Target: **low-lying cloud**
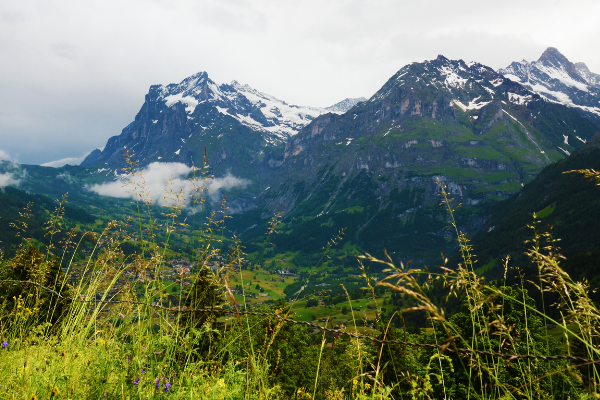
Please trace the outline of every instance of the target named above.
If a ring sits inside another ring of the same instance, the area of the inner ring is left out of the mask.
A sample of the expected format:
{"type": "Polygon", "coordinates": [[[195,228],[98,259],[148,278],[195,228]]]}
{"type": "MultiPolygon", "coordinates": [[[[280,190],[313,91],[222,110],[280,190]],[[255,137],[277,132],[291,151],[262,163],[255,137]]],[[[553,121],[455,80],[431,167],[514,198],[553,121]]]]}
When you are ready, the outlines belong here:
{"type": "Polygon", "coordinates": [[[8,153],[1,149],[0,150],[0,161],[12,161],[12,159],[8,153]]]}
{"type": "Polygon", "coordinates": [[[15,179],[15,176],[11,173],[3,173],[1,174],[0,175],[0,188],[3,188],[7,186],[16,186],[21,182],[17,179],[15,179]]]}
{"type": "Polygon", "coordinates": [[[0,189],[1,189],[7,186],[19,186],[20,180],[18,177],[19,173],[22,175],[26,173],[26,171],[21,171],[20,167],[16,164],[11,156],[4,150],[0,149],[0,162],[2,165],[2,169],[7,172],[2,173],[0,173],[0,189]],[[14,172],[15,169],[17,173],[14,172]],[[9,171],[14,171],[12,172],[8,172],[9,171]]]}
{"type": "Polygon", "coordinates": [[[82,163],[85,158],[92,152],[89,151],[85,153],[80,157],[70,157],[48,162],[40,165],[43,166],[57,168],[61,167],[65,165],[71,165],[76,166],[82,163]]]}
{"type": "Polygon", "coordinates": [[[155,203],[169,205],[176,201],[176,196],[182,196],[182,202],[189,203],[189,197],[199,185],[205,185],[208,197],[212,201],[218,201],[222,191],[237,187],[246,187],[249,183],[246,179],[237,178],[229,173],[221,178],[214,178],[207,181],[200,181],[195,185],[186,177],[192,172],[192,168],[180,163],[162,163],[156,162],[150,164],[145,168],[139,171],[134,176],[128,175],[119,176],[116,181],[90,186],[89,190],[100,195],[119,198],[130,198],[149,201],[155,203]]]}

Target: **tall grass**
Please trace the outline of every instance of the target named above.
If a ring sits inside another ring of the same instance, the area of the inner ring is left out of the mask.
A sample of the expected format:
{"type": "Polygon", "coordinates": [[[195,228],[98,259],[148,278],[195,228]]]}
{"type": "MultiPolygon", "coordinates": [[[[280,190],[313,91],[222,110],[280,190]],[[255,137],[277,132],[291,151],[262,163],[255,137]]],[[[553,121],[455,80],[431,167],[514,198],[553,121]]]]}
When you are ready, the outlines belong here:
{"type": "MultiPolygon", "coordinates": [[[[191,202],[196,211],[190,227],[179,215],[191,200],[167,183],[164,212],[157,215],[134,161],[130,163],[131,187],[137,202],[135,218],[111,222],[100,234],[70,232],[61,245],[35,249],[23,241],[14,258],[1,260],[0,279],[19,279],[30,283],[0,283],[1,291],[11,295],[2,301],[0,325],[3,347],[0,351],[0,393],[6,398],[23,399],[72,398],[109,399],[167,398],[246,399],[503,399],[580,398],[597,397],[600,376],[597,368],[600,313],[588,295],[588,284],[574,282],[560,266],[561,257],[555,239],[535,227],[529,257],[539,270],[538,289],[557,300],[558,320],[537,309],[523,282],[515,287],[505,284],[511,260],[505,259],[505,280],[489,284],[474,272],[475,257],[466,236],[458,230],[445,186],[440,182],[441,193],[451,226],[456,230],[463,263],[451,268],[446,263],[436,272],[395,264],[390,257],[382,260],[366,254],[357,263],[377,308],[379,339],[439,345],[435,348],[329,337],[324,333],[286,323],[276,316],[294,317],[289,305],[281,301],[266,309],[272,316],[250,316],[246,297],[239,308],[228,282],[230,277],[238,273],[243,284],[244,250],[236,236],[226,237],[226,200],[217,212],[205,213],[206,190],[210,179],[205,166],[193,170],[191,202]],[[179,268],[175,283],[165,277],[169,243],[183,228],[192,233],[192,269],[179,268]],[[376,293],[378,286],[403,294],[413,305],[393,312],[388,320],[381,319],[384,314],[376,293]],[[582,366],[566,360],[500,359],[480,351],[519,355],[575,354],[593,361],[582,366]],[[429,325],[419,333],[409,333],[403,318],[410,312],[425,314],[429,325]],[[375,283],[363,263],[383,263],[389,275],[375,283]],[[120,247],[131,240],[139,244],[140,254],[126,256],[120,247]],[[461,302],[462,310],[448,317],[443,308],[449,302],[461,302]],[[93,245],[83,264],[76,264],[76,256],[88,242],[93,245]],[[547,323],[555,324],[563,335],[562,342],[548,335],[547,323]],[[233,313],[229,318],[197,309],[229,310],[233,313]],[[447,302],[433,302],[431,294],[445,293],[447,302]],[[68,276],[78,272],[79,279],[69,282],[68,276]],[[403,323],[400,329],[393,327],[396,317],[403,323]],[[175,295],[169,290],[175,284],[179,289],[175,295]],[[459,353],[450,351],[459,348],[472,351],[459,353]]],[[[63,197],[47,227],[52,237],[64,230],[62,217],[63,197]]],[[[275,215],[268,229],[261,256],[276,230],[280,215],[275,215]]],[[[347,292],[353,323],[348,331],[361,331],[347,292]]]]}

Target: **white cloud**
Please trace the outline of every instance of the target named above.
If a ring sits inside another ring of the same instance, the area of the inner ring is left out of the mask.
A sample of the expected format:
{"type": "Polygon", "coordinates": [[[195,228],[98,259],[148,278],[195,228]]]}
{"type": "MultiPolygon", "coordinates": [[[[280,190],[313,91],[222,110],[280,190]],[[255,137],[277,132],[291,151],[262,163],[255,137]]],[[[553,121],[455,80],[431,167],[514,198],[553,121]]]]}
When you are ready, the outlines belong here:
{"type": "MultiPolygon", "coordinates": [[[[92,186],[88,189],[100,195],[121,198],[131,198],[141,200],[148,200],[154,203],[163,204],[171,204],[177,196],[182,196],[184,205],[188,203],[189,197],[194,190],[194,184],[186,177],[192,172],[192,168],[180,163],[165,163],[153,162],[134,176],[122,175],[115,181],[92,186]]],[[[230,174],[220,178],[214,178],[204,183],[208,191],[208,195],[211,201],[217,201],[221,192],[236,187],[244,187],[248,185],[248,180],[238,178],[230,174]]],[[[197,185],[202,185],[201,180],[197,185]]]]}
{"type": "Polygon", "coordinates": [[[222,190],[224,190],[236,187],[245,187],[250,183],[244,179],[238,178],[228,173],[225,177],[221,178],[215,178],[210,181],[208,185],[209,190],[216,192],[222,190]]]}
{"type": "Polygon", "coordinates": [[[73,180],[71,175],[67,172],[66,171],[61,173],[55,178],[60,179],[70,184],[73,184],[73,180]]]}
{"type": "Polygon", "coordinates": [[[1,174],[0,175],[0,188],[3,188],[7,186],[16,186],[21,182],[17,179],[15,179],[14,175],[10,173],[3,173],[1,174]]]}
{"type": "Polygon", "coordinates": [[[80,157],[70,157],[48,162],[40,165],[43,166],[57,168],[61,167],[65,165],[71,165],[76,166],[80,164],[90,153],[89,151],[85,153],[80,157]]]}
{"type": "Polygon", "coordinates": [[[0,161],[12,161],[12,160],[8,153],[1,149],[0,150],[0,161]]]}

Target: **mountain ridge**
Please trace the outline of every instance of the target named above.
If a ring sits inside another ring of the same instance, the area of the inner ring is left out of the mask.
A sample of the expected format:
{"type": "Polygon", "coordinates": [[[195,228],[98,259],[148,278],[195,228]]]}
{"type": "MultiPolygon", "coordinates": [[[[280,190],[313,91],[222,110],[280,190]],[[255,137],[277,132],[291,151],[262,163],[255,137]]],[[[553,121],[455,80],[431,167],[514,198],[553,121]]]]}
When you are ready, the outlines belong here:
{"type": "Polygon", "coordinates": [[[550,47],[545,50],[537,61],[530,62],[525,60],[511,63],[508,67],[499,69],[499,73],[512,80],[521,84],[549,101],[565,105],[578,111],[600,127],[600,75],[593,73],[583,62],[573,63],[554,47],[550,47]]]}

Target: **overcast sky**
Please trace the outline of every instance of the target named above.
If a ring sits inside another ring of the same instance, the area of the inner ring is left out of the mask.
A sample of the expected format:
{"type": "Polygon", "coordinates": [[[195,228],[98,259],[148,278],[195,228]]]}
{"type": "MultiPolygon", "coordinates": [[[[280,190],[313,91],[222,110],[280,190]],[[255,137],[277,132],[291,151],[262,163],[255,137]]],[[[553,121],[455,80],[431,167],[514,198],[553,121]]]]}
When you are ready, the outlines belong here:
{"type": "Polygon", "coordinates": [[[584,61],[593,72],[600,73],[600,53],[597,49],[600,32],[600,0],[493,1],[401,0],[379,1],[357,0],[250,0],[32,0],[10,1],[0,1],[0,158],[9,158],[20,163],[39,164],[67,157],[77,157],[97,147],[102,147],[110,136],[118,135],[139,110],[150,85],[177,83],[193,73],[205,70],[217,84],[236,80],[295,105],[329,106],[347,97],[369,97],[406,63],[433,59],[440,53],[449,58],[480,62],[497,69],[517,60],[536,60],[548,46],[556,47],[573,62],[584,61]]]}

